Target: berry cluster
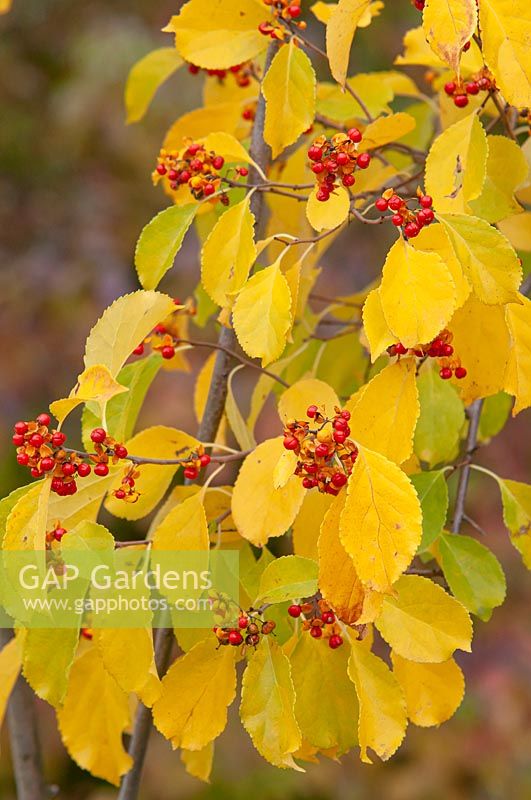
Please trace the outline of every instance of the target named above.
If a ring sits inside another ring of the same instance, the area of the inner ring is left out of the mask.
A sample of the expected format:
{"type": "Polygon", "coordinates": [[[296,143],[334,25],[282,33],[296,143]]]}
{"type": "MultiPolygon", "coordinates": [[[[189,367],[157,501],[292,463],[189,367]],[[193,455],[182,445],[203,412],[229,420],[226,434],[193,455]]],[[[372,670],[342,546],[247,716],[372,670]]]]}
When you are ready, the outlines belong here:
{"type": "Polygon", "coordinates": [[[343,639],[340,632],[340,629],[336,622],[335,614],[324,600],[320,599],[312,602],[305,602],[301,604],[293,604],[288,607],[288,613],[291,617],[296,619],[303,615],[302,625],[304,630],[309,630],[311,636],[316,639],[323,638],[327,638],[330,649],[336,649],[343,644],[343,639]]]}
{"type": "Polygon", "coordinates": [[[416,197],[409,200],[401,197],[395,193],[393,189],[388,189],[382,193],[382,196],[375,201],[375,208],[383,214],[388,211],[392,214],[390,218],[393,225],[400,227],[407,238],[413,238],[417,236],[422,228],[434,221],[434,213],[431,207],[433,202],[432,197],[424,194],[418,188],[416,197]],[[408,203],[412,200],[417,202],[420,208],[416,209],[408,209],[408,203]]]}
{"type": "Polygon", "coordinates": [[[203,71],[210,77],[217,77],[222,84],[228,76],[233,76],[237,86],[241,88],[245,88],[249,86],[251,82],[253,71],[253,66],[251,61],[247,61],[233,66],[228,69],[206,69],[204,70],[200,67],[190,63],[188,66],[188,70],[191,74],[196,75],[203,71]]]}
{"type": "Polygon", "coordinates": [[[163,359],[170,360],[174,358],[178,344],[182,335],[181,324],[183,317],[191,316],[195,316],[196,312],[196,308],[193,300],[187,300],[183,306],[179,299],[175,297],[174,302],[177,307],[175,311],[162,323],[157,325],[153,330],[150,335],[143,340],[131,353],[135,356],[140,356],[144,354],[146,346],[150,345],[153,351],[160,353],[163,359]]]}
{"type": "Polygon", "coordinates": [[[119,487],[113,491],[113,495],[116,499],[131,503],[136,503],[140,496],[140,493],[136,490],[135,483],[136,479],[140,476],[140,471],[133,465],[126,468],[119,487]]]}
{"type": "Polygon", "coordinates": [[[286,449],[294,452],[298,457],[297,466],[294,474],[302,477],[303,488],[310,489],[316,487],[321,492],[336,495],[347,482],[353,468],[358,452],[356,445],[348,438],[350,431],[348,424],[350,412],[335,408],[336,415],[330,419],[321,413],[316,405],[311,405],[307,410],[307,416],[317,424],[317,428],[311,430],[309,421],[288,420],[284,432],[283,444],[286,449]]]}
{"type": "Polygon", "coordinates": [[[469,96],[477,96],[481,91],[490,92],[495,89],[495,84],[493,76],[485,69],[466,82],[455,79],[444,84],[444,90],[447,95],[452,98],[456,107],[463,108],[467,106],[469,102],[469,96]]]}
{"type": "Polygon", "coordinates": [[[232,645],[236,647],[243,644],[256,647],[260,642],[262,636],[271,634],[277,625],[273,620],[267,620],[263,621],[259,618],[251,614],[241,612],[235,625],[223,626],[215,626],[213,630],[220,646],[232,645]]]}
{"type": "Polygon", "coordinates": [[[440,367],[439,375],[442,379],[446,380],[450,379],[454,374],[457,379],[463,379],[467,374],[466,368],[462,366],[459,358],[455,357],[454,353],[454,349],[451,343],[453,336],[451,332],[444,328],[430,343],[420,345],[414,348],[407,348],[401,343],[394,344],[387,348],[388,354],[393,357],[396,356],[412,355],[422,359],[431,358],[437,359],[440,367]]]}
{"type": "Polygon", "coordinates": [[[263,35],[268,36],[275,40],[283,40],[290,35],[289,29],[283,26],[282,22],[294,24],[299,30],[306,30],[306,22],[298,19],[302,13],[301,4],[301,0],[262,0],[265,5],[271,7],[274,20],[273,22],[267,21],[261,23],[257,28],[263,35]]]}
{"type": "Polygon", "coordinates": [[[329,139],[323,135],[315,139],[308,151],[308,157],[312,163],[311,169],[316,176],[318,184],[316,198],[325,203],[336,188],[336,183],[339,179],[346,188],[354,185],[355,179],[354,173],[356,168],[365,169],[370,165],[371,157],[368,152],[358,153],[358,145],[362,140],[362,133],[356,128],[350,128],[346,134],[340,133],[336,134],[329,139]]]}
{"type": "Polygon", "coordinates": [[[40,478],[47,474],[51,475],[51,490],[61,496],[76,494],[77,488],[76,477],[88,477],[93,468],[96,475],[103,477],[109,473],[109,459],[114,463],[127,457],[128,453],[124,445],[116,442],[101,428],[94,429],[90,436],[95,445],[96,453],[85,456],[63,449],[67,437],[63,432],[49,429],[51,420],[49,414],[43,413],[38,416],[35,421],[20,421],[15,424],[12,441],[17,449],[17,460],[20,465],[28,467],[33,478],[40,478]]]}
{"type": "Polygon", "coordinates": [[[171,190],[175,191],[181,186],[187,185],[196,201],[216,195],[215,200],[220,200],[224,205],[228,205],[229,199],[225,193],[217,194],[221,186],[221,178],[220,171],[225,163],[223,156],[216,154],[212,151],[207,151],[203,144],[189,140],[181,151],[168,151],[162,147],[159,153],[156,167],[152,175],[155,184],[162,179],[167,180],[171,190]]]}

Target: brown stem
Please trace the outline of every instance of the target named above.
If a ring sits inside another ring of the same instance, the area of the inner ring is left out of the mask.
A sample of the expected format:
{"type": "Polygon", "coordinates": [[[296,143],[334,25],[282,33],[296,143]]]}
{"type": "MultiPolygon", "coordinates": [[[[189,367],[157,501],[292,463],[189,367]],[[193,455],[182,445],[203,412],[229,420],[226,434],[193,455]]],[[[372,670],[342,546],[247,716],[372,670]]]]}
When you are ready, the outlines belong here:
{"type": "Polygon", "coordinates": [[[469,426],[466,444],[466,459],[464,464],[461,468],[457,492],[452,529],[453,533],[459,533],[465,514],[465,506],[470,474],[470,457],[476,449],[480,417],[483,404],[483,399],[473,402],[468,410],[469,422],[469,426]]]}
{"type": "MultiPolygon", "coordinates": [[[[129,461],[138,465],[164,465],[164,466],[185,464],[194,459],[194,455],[191,451],[186,457],[173,459],[161,459],[157,458],[136,456],[132,454],[123,459],[124,462],[129,461]]],[[[240,460],[248,455],[250,451],[243,451],[221,456],[211,456],[211,463],[223,464],[228,462],[240,460]]],[[[68,448],[64,448],[66,452],[75,454],[83,458],[90,458],[93,454],[78,450],[68,448]]]]}
{"type": "Polygon", "coordinates": [[[279,376],[266,369],[232,349],[223,346],[218,343],[212,343],[203,341],[184,339],[178,339],[179,343],[189,344],[196,347],[204,347],[224,352],[228,355],[246,366],[257,370],[270,377],[288,389],[290,384],[279,376]]]}

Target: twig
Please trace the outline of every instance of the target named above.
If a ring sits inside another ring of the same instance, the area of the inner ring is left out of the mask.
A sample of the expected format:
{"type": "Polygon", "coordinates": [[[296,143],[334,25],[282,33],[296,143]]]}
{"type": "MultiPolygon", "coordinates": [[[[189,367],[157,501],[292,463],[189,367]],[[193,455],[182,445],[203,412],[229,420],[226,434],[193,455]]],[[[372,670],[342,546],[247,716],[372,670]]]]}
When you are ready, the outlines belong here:
{"type": "Polygon", "coordinates": [[[469,422],[469,428],[466,443],[466,454],[467,459],[460,471],[452,528],[453,533],[459,533],[465,514],[465,505],[470,473],[470,463],[468,459],[472,455],[476,448],[479,426],[480,416],[484,400],[480,399],[471,404],[468,410],[469,422]]]}
{"type": "Polygon", "coordinates": [[[230,348],[223,346],[219,343],[214,343],[203,341],[184,339],[179,338],[177,342],[187,344],[196,347],[203,347],[225,352],[228,355],[246,366],[257,370],[270,377],[288,389],[290,384],[281,377],[262,367],[257,363],[247,358],[236,351],[230,348]]]}
{"type": "Polygon", "coordinates": [[[463,514],[463,520],[467,523],[479,533],[484,536],[487,535],[486,531],[474,520],[466,514],[463,514]]]}
{"type": "MultiPolygon", "coordinates": [[[[137,456],[128,454],[122,461],[129,461],[137,465],[159,465],[164,466],[181,465],[193,460],[193,450],[185,458],[165,459],[137,456]]],[[[240,460],[246,457],[250,451],[238,451],[238,452],[220,456],[211,456],[211,462],[216,463],[223,464],[228,462],[240,460]]],[[[85,458],[95,455],[84,451],[68,448],[64,448],[65,452],[72,453],[81,457],[85,458]]]]}

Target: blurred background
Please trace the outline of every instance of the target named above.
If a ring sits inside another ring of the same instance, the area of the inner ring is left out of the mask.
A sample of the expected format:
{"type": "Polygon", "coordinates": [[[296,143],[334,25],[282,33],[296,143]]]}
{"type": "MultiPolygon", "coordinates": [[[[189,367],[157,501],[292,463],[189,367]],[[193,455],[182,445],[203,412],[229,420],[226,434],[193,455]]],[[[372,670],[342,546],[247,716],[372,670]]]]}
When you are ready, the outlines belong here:
{"type": "MultiPolygon", "coordinates": [[[[142,225],[167,204],[162,193],[151,186],[150,173],[164,133],[177,116],[199,104],[202,80],[181,69],[158,94],[146,118],[140,125],[124,126],[123,88],[130,65],[151,49],[172,43],[167,34],[159,33],[176,8],[170,0],[15,0],[12,13],[0,18],[0,406],[0,496],[26,481],[26,474],[16,466],[9,442],[13,420],[31,418],[69,390],[82,367],[83,345],[91,325],[117,296],[139,288],[132,264],[135,243],[142,225]]],[[[324,760],[301,774],[276,770],[260,760],[235,718],[218,743],[211,785],[205,786],[186,775],[178,757],[157,734],[152,737],[141,797],[145,800],[192,798],[196,800],[254,799],[449,800],[529,800],[531,796],[531,581],[503,528],[497,492],[473,481],[469,504],[471,514],[486,531],[486,541],[503,563],[508,576],[508,600],[487,625],[477,620],[473,654],[459,658],[467,679],[467,696],[457,715],[439,730],[411,728],[397,756],[389,764],[360,765],[355,752],[340,763],[324,760]]],[[[326,276],[319,288],[328,295],[360,289],[379,271],[389,243],[382,228],[375,237],[367,226],[353,226],[326,255],[326,276]]],[[[355,71],[389,68],[401,47],[402,33],[419,19],[409,0],[389,0],[385,12],[357,36],[355,71]]],[[[57,735],[53,711],[43,703],[38,704],[48,780],[61,786],[60,798],[106,800],[116,792],[78,769],[69,759],[57,735]]],[[[196,424],[192,411],[193,374],[161,375],[143,411],[141,426],[162,422],[193,431],[196,424]]],[[[481,453],[481,462],[503,475],[522,481],[529,477],[529,417],[523,413],[481,453]]],[[[197,243],[189,237],[162,289],[181,298],[192,292],[198,276],[197,243]]],[[[0,796],[4,800],[14,800],[6,731],[1,739],[0,796]]],[[[277,435],[277,418],[272,408],[261,417],[259,436],[277,435]]],[[[203,352],[192,358],[195,374],[206,358],[203,352]]],[[[315,702],[327,703],[316,686],[315,702]]]]}

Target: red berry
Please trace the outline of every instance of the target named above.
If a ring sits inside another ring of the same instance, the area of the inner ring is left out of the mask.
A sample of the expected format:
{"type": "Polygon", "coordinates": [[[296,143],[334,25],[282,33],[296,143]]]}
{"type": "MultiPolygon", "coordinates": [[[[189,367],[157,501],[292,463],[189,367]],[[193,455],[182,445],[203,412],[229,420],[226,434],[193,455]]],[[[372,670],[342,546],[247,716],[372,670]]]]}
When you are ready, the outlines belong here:
{"type": "Polygon", "coordinates": [[[322,613],[321,617],[322,621],[326,624],[333,624],[335,621],[335,616],[333,612],[331,611],[327,611],[322,613]]]}
{"type": "Polygon", "coordinates": [[[285,449],[290,450],[295,450],[297,449],[299,444],[297,439],[294,437],[290,436],[286,436],[283,441],[283,445],[285,449]]]}
{"type": "Polygon", "coordinates": [[[201,455],[199,460],[200,460],[201,467],[204,468],[209,465],[211,461],[211,457],[210,455],[205,453],[206,454],[201,455]]]}
{"type": "Polygon", "coordinates": [[[357,158],[357,163],[358,167],[362,169],[366,169],[369,165],[371,160],[371,158],[370,154],[365,152],[366,153],[361,153],[357,158]]]}
{"type": "Polygon", "coordinates": [[[243,110],[242,115],[243,119],[247,120],[251,120],[253,117],[253,113],[251,109],[244,109],[244,112],[243,110]]]}
{"type": "Polygon", "coordinates": [[[224,165],[225,161],[223,157],[218,155],[212,160],[212,165],[216,170],[220,170],[224,165]]]}
{"type": "Polygon", "coordinates": [[[444,85],[444,90],[447,95],[452,96],[456,90],[457,86],[456,82],[452,81],[448,82],[444,85]]]}
{"type": "Polygon", "coordinates": [[[93,429],[90,435],[90,439],[97,444],[102,444],[107,437],[106,431],[102,428],[93,429]]]}
{"type": "Polygon", "coordinates": [[[389,208],[393,211],[397,211],[401,208],[403,204],[403,200],[397,195],[394,195],[389,199],[388,204],[389,208]]]}
{"type": "Polygon", "coordinates": [[[65,434],[61,432],[57,432],[52,435],[51,442],[54,447],[60,447],[63,445],[67,438],[65,434]]]}
{"type": "Polygon", "coordinates": [[[204,192],[205,196],[210,196],[214,194],[216,190],[214,185],[210,183],[207,183],[204,187],[204,192]]]}
{"type": "Polygon", "coordinates": [[[458,366],[455,370],[455,377],[458,379],[463,379],[467,374],[467,369],[461,366],[458,366]]]}
{"type": "Polygon", "coordinates": [[[62,479],[58,477],[54,477],[52,480],[51,485],[51,490],[55,492],[59,492],[62,489],[63,485],[63,481],[62,479]]]}
{"type": "Polygon", "coordinates": [[[419,225],[415,222],[410,222],[405,225],[404,230],[404,234],[409,238],[415,237],[419,234],[420,230],[419,225]]]}
{"type": "Polygon", "coordinates": [[[249,173],[248,169],[244,167],[241,167],[237,170],[240,175],[244,177],[248,175],[249,173]]]}
{"type": "Polygon", "coordinates": [[[175,355],[175,348],[171,345],[166,345],[161,348],[161,353],[162,357],[166,360],[168,360],[172,359],[175,355]]]}
{"type": "Polygon", "coordinates": [[[354,175],[349,174],[351,175],[344,175],[342,179],[342,182],[344,186],[349,187],[355,184],[355,179],[354,175]]]}
{"type": "Polygon", "coordinates": [[[307,408],[306,415],[313,420],[318,412],[318,407],[315,405],[311,405],[307,408]]]}
{"type": "Polygon", "coordinates": [[[334,172],[337,171],[338,167],[338,162],[333,159],[327,159],[324,163],[325,168],[330,172],[334,172]]]}
{"type": "Polygon", "coordinates": [[[183,472],[184,477],[189,480],[195,480],[198,476],[198,470],[197,468],[193,466],[189,466],[184,469],[183,472]]]}
{"type": "Polygon", "coordinates": [[[336,158],[337,162],[340,166],[344,166],[348,164],[350,161],[348,154],[344,152],[341,152],[337,154],[336,158]]]}
{"type": "Polygon", "coordinates": [[[322,636],[322,628],[319,626],[312,626],[310,629],[310,635],[314,638],[321,638],[322,636]]]}
{"type": "Polygon", "coordinates": [[[429,195],[423,195],[419,198],[419,202],[421,206],[425,209],[428,209],[432,207],[433,201],[432,197],[429,195]]]}
{"type": "Polygon", "coordinates": [[[480,89],[485,91],[490,89],[491,87],[491,82],[489,78],[485,77],[482,77],[478,79],[478,85],[480,89]]]}
{"type": "Polygon", "coordinates": [[[308,489],[314,488],[313,487],[313,482],[312,478],[304,477],[302,481],[303,488],[308,489]]]}
{"type": "Polygon", "coordinates": [[[29,460],[29,456],[25,453],[18,453],[16,457],[18,464],[22,466],[26,466],[28,464],[29,460]]]}
{"type": "Polygon", "coordinates": [[[471,41],[469,40],[464,44],[462,50],[464,51],[462,52],[466,52],[470,49],[471,43],[471,41]]]}
{"type": "Polygon", "coordinates": [[[76,473],[77,469],[76,465],[70,462],[67,462],[62,465],[62,474],[68,477],[73,475],[76,473]]]}
{"type": "Polygon", "coordinates": [[[397,343],[395,347],[395,351],[397,355],[405,355],[407,352],[407,348],[400,342],[398,343],[397,343]]]}
{"type": "Polygon", "coordinates": [[[417,10],[419,11],[423,11],[425,4],[425,0],[414,0],[414,4],[417,10]]]}
{"type": "Polygon", "coordinates": [[[42,477],[43,473],[38,469],[36,468],[32,468],[30,471],[31,474],[33,478],[38,478],[42,477]]]}
{"type": "Polygon", "coordinates": [[[117,499],[121,500],[125,499],[126,495],[126,492],[122,489],[117,489],[114,493],[114,497],[117,499]]]}
{"type": "Polygon", "coordinates": [[[187,184],[191,177],[191,174],[189,170],[183,170],[180,174],[178,181],[181,185],[187,184]]]}
{"type": "Polygon", "coordinates": [[[238,627],[241,629],[246,629],[248,625],[249,621],[247,617],[245,616],[240,616],[238,620],[238,627]]]}
{"type": "Polygon", "coordinates": [[[189,64],[188,66],[188,70],[191,74],[195,75],[199,73],[201,68],[193,64],[189,64]]]}
{"type": "Polygon", "coordinates": [[[394,214],[391,218],[391,220],[392,224],[398,227],[402,225],[404,221],[403,217],[399,214],[394,214]]]}
{"type": "Polygon", "coordinates": [[[357,143],[361,142],[362,138],[362,134],[361,133],[358,129],[353,127],[354,128],[350,128],[347,132],[347,136],[352,142],[357,143]]]}
{"type": "Polygon", "coordinates": [[[323,187],[321,187],[316,193],[316,199],[321,202],[325,202],[329,199],[330,195],[329,191],[323,187]]]}
{"type": "Polygon", "coordinates": [[[166,174],[167,170],[165,166],[163,164],[159,164],[156,168],[157,173],[162,176],[166,174]]]}
{"type": "Polygon", "coordinates": [[[23,445],[25,440],[23,435],[21,434],[14,434],[12,438],[12,441],[15,446],[18,447],[23,445]]]}
{"type": "Polygon", "coordinates": [[[55,460],[50,457],[46,457],[41,460],[40,467],[40,469],[44,472],[48,472],[54,469],[55,465],[55,460]]]}
{"type": "Polygon", "coordinates": [[[25,434],[28,430],[28,426],[26,422],[22,421],[19,421],[14,425],[14,429],[15,433],[21,435],[25,434]]]}
{"type": "Polygon", "coordinates": [[[168,179],[173,182],[177,181],[179,176],[179,173],[175,170],[173,169],[168,172],[168,179]]]}
{"type": "Polygon", "coordinates": [[[454,350],[453,346],[449,344],[443,344],[441,348],[441,355],[445,357],[449,357],[453,354],[454,350]]]}
{"type": "Polygon", "coordinates": [[[452,369],[448,367],[443,367],[440,371],[439,373],[440,377],[444,380],[449,380],[452,376],[452,369]]]}
{"type": "Polygon", "coordinates": [[[47,426],[50,424],[51,420],[50,416],[46,413],[41,413],[36,419],[37,424],[40,426],[47,426]]]}
{"type": "Polygon", "coordinates": [[[29,441],[32,446],[36,448],[40,448],[44,441],[44,440],[41,434],[35,433],[30,437],[29,441]]]}
{"type": "Polygon", "coordinates": [[[455,106],[459,108],[463,108],[467,106],[469,101],[467,95],[461,94],[459,94],[454,97],[454,102],[455,106]]]}
{"type": "Polygon", "coordinates": [[[64,536],[67,532],[67,530],[61,527],[57,527],[53,532],[53,535],[55,540],[60,542],[64,536]]]}
{"type": "Polygon", "coordinates": [[[312,165],[311,169],[314,174],[321,174],[325,169],[325,168],[322,162],[317,162],[312,165]]]}
{"type": "Polygon", "coordinates": [[[346,484],[348,479],[346,474],[342,472],[336,472],[332,477],[332,483],[336,488],[340,488],[346,484]]]}
{"type": "Polygon", "coordinates": [[[348,421],[351,417],[351,415],[350,411],[346,410],[342,410],[344,411],[341,411],[341,417],[348,421]]]}
{"type": "Polygon", "coordinates": [[[114,446],[114,452],[115,456],[121,459],[123,459],[127,457],[128,453],[127,449],[124,445],[118,444],[114,446]]]}
{"type": "Polygon", "coordinates": [[[238,646],[243,642],[243,638],[241,633],[237,630],[231,630],[228,637],[229,643],[234,646],[238,646]]]}
{"type": "Polygon", "coordinates": [[[77,470],[80,477],[87,477],[91,472],[91,468],[90,464],[83,462],[78,465],[78,466],[77,470]]]}
{"type": "Polygon", "coordinates": [[[347,430],[348,426],[348,421],[343,417],[341,416],[334,420],[333,426],[335,430],[347,430]]]}
{"type": "Polygon", "coordinates": [[[335,442],[339,444],[343,444],[347,437],[348,436],[347,431],[335,431],[333,437],[335,442]]]}
{"type": "Polygon", "coordinates": [[[300,6],[294,5],[292,5],[287,8],[287,12],[291,18],[296,18],[301,15],[301,10],[300,6]]]}
{"type": "Polygon", "coordinates": [[[316,446],[315,451],[315,455],[318,457],[322,458],[326,458],[329,454],[329,450],[328,445],[324,443],[321,443],[316,446]]]}
{"type": "Polygon", "coordinates": [[[342,645],[343,643],[343,638],[338,634],[333,634],[329,639],[329,647],[332,649],[336,649],[342,645]]]}
{"type": "Polygon", "coordinates": [[[434,212],[430,209],[426,209],[419,213],[422,213],[425,224],[427,224],[431,223],[434,219],[434,212]]]}
{"type": "Polygon", "coordinates": [[[314,161],[318,161],[322,160],[323,152],[322,148],[315,146],[311,146],[308,151],[308,156],[310,160],[314,161]]]}
{"type": "Polygon", "coordinates": [[[377,209],[381,212],[383,212],[387,211],[388,207],[388,201],[382,197],[376,200],[375,205],[377,209]]]}
{"type": "Polygon", "coordinates": [[[466,89],[467,94],[473,95],[477,95],[479,92],[480,88],[477,82],[476,81],[472,81],[467,83],[465,87],[466,89]]]}
{"type": "Polygon", "coordinates": [[[297,604],[293,604],[288,607],[288,613],[292,618],[296,618],[300,617],[301,613],[301,606],[297,604]]]}
{"type": "Polygon", "coordinates": [[[96,464],[94,468],[94,472],[97,476],[102,477],[103,477],[107,476],[109,472],[109,468],[107,464],[105,463],[100,463],[102,462],[96,464]]]}

